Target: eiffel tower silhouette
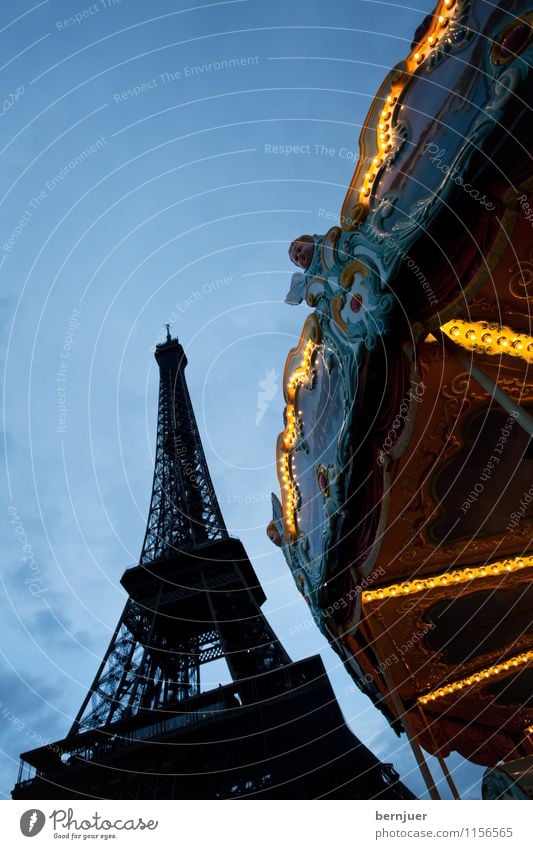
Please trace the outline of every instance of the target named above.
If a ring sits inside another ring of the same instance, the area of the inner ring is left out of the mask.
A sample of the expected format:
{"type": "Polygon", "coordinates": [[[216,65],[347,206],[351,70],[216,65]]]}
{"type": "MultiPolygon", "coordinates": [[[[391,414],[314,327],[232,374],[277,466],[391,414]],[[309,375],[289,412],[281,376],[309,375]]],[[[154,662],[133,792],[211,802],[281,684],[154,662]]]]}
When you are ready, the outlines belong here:
{"type": "Polygon", "coordinates": [[[260,609],[266,598],[241,542],[228,534],[212,484],[184,374],[187,359],[179,341],[171,338],[167,325],[167,340],[155,349],[160,378],[155,465],[147,528],[139,564],[125,571],[121,581],[128,594],[126,605],[92,684],[65,739],[23,754],[19,778],[12,794],[15,799],[107,798],[111,799],[262,798],[414,798],[390,764],[382,764],[347,728],[319,656],[293,663],[260,609]],[[200,687],[202,665],[224,657],[233,682],[204,692],[200,687]]]}

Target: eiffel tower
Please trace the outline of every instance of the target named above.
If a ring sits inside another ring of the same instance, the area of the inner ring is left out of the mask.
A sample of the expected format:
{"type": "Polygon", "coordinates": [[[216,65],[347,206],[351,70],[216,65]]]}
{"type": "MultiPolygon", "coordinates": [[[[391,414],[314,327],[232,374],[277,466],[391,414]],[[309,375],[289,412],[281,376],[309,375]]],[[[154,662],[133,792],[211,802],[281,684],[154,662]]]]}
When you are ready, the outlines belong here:
{"type": "Polygon", "coordinates": [[[126,605],[92,684],[66,738],[23,754],[19,778],[12,794],[14,799],[218,799],[239,797],[305,799],[317,798],[414,799],[390,764],[382,764],[346,727],[319,656],[292,662],[260,609],[266,598],[241,542],[228,534],[212,484],[184,374],[187,359],[179,341],[171,338],[167,325],[167,340],[154,351],[160,372],[156,456],[150,510],[139,564],[125,571],[121,581],[128,594],[126,605]],[[233,682],[202,692],[201,666],[224,657],[233,682]]]}

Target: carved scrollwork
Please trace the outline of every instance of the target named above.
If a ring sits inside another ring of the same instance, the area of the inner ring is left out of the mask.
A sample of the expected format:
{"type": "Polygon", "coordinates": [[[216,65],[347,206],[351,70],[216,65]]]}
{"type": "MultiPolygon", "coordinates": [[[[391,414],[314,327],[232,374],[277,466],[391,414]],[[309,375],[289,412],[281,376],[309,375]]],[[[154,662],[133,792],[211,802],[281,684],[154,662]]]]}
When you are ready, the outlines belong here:
{"type": "Polygon", "coordinates": [[[531,248],[528,259],[516,262],[509,269],[510,276],[509,281],[509,290],[512,296],[520,300],[530,300],[533,296],[533,250],[531,248]]]}

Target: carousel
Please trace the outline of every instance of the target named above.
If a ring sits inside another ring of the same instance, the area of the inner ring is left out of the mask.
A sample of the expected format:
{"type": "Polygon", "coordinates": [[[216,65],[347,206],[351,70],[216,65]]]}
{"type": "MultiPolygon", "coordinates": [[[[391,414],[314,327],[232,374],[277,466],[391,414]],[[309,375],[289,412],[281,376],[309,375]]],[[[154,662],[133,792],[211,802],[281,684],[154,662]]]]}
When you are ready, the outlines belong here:
{"type": "Polygon", "coordinates": [[[437,756],[457,796],[445,759],[453,751],[488,768],[483,788],[485,798],[528,798],[533,760],[533,392],[529,376],[533,347],[530,309],[533,303],[533,198],[527,127],[531,108],[532,12],[523,0],[443,0],[417,30],[411,54],[387,75],[371,106],[360,137],[360,157],[336,226],[323,235],[299,237],[290,249],[302,267],[286,300],[311,306],[298,346],[289,353],[284,372],[285,422],[276,447],[281,499],[273,495],[273,518],[266,531],[281,550],[318,626],[342,659],[354,681],[399,732],[406,732],[433,796],[438,797],[423,751],[437,756]]]}

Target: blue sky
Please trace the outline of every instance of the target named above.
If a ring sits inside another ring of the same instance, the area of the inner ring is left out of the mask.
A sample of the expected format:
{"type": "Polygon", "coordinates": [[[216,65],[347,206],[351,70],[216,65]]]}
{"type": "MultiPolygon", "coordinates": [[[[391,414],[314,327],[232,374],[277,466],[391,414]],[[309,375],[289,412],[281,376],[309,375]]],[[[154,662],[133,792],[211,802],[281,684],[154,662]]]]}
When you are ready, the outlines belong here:
{"type": "MultiPolygon", "coordinates": [[[[1,243],[0,254],[5,470],[3,529],[0,742],[1,793],[6,797],[16,778],[19,752],[67,733],[126,601],[118,581],[124,569],[136,563],[144,534],[153,468],[158,376],[152,352],[168,320],[188,352],[188,381],[213,478],[229,531],[243,540],[267,594],[266,613],[293,659],[321,651],[345,717],[354,731],[381,759],[393,762],[414,792],[422,795],[423,787],[404,736],[399,741],[369,701],[359,694],[315,627],[279,553],[266,538],[271,489],[277,490],[273,448],[282,424],[281,376],[286,355],[298,338],[307,310],[283,304],[292,271],[286,254],[290,239],[302,232],[321,233],[334,223],[353,171],[360,125],[385,72],[407,53],[414,30],[434,0],[415,0],[409,5],[369,0],[332,0],[325,2],[239,0],[201,4],[141,0],[22,3],[1,7],[0,34],[3,44],[1,139],[1,243]],[[263,417],[256,423],[259,386],[269,372],[277,389],[263,417]]],[[[478,799],[481,770],[451,758],[455,779],[464,794],[478,799]]]]}

